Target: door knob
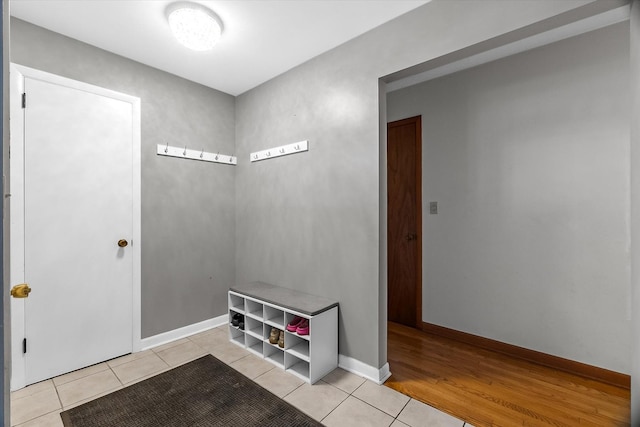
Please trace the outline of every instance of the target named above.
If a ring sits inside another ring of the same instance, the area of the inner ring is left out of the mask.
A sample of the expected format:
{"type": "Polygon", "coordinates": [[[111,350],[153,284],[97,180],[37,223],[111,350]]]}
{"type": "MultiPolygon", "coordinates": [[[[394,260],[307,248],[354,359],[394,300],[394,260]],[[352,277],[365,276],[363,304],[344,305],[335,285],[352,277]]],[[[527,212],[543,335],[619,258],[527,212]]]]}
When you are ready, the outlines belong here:
{"type": "Polygon", "coordinates": [[[28,285],[29,284],[18,284],[20,285],[15,285],[11,290],[10,292],[12,297],[17,298],[27,298],[32,290],[28,285]]]}
{"type": "Polygon", "coordinates": [[[118,246],[122,248],[126,247],[128,245],[128,241],[124,239],[120,239],[118,242],[118,246]]]}
{"type": "Polygon", "coordinates": [[[405,238],[406,238],[407,241],[417,240],[417,234],[413,233],[409,233],[411,234],[407,234],[405,238]]]}

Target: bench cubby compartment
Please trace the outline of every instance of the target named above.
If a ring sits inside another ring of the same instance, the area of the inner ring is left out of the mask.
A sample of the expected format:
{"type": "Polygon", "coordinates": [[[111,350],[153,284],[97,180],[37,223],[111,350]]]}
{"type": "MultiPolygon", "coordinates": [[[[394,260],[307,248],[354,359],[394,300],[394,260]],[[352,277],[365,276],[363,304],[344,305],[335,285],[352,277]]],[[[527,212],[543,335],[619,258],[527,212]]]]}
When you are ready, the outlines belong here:
{"type": "Polygon", "coordinates": [[[279,367],[284,369],[284,350],[277,346],[277,344],[274,345],[267,342],[263,346],[263,352],[264,358],[279,367]]]}
{"type": "Polygon", "coordinates": [[[238,327],[232,326],[230,322],[229,324],[230,338],[231,342],[232,342],[241,346],[245,346],[245,336],[244,331],[240,330],[238,327]]]}
{"type": "Polygon", "coordinates": [[[286,370],[291,373],[305,380],[310,377],[310,366],[309,361],[301,359],[290,353],[285,353],[285,359],[286,370]]]}
{"type": "Polygon", "coordinates": [[[232,294],[229,294],[229,310],[237,313],[244,314],[244,302],[245,300],[241,296],[232,294]]]}
{"type": "Polygon", "coordinates": [[[255,338],[261,342],[263,341],[263,331],[264,327],[262,321],[247,316],[245,319],[245,332],[246,334],[255,338]]]}
{"type": "Polygon", "coordinates": [[[285,348],[287,352],[302,360],[309,361],[309,353],[310,343],[308,339],[304,339],[303,337],[309,337],[305,336],[302,337],[287,331],[285,334],[285,348]]]}
{"type": "Polygon", "coordinates": [[[246,344],[246,348],[250,351],[259,356],[263,356],[263,341],[254,337],[250,335],[246,335],[245,338],[246,344]]]}
{"type": "Polygon", "coordinates": [[[246,300],[245,305],[246,315],[257,320],[262,321],[263,319],[263,304],[256,301],[250,300],[246,300]]]}
{"type": "Polygon", "coordinates": [[[284,323],[284,310],[268,305],[264,305],[264,323],[273,327],[283,330],[285,326],[284,323]]]}

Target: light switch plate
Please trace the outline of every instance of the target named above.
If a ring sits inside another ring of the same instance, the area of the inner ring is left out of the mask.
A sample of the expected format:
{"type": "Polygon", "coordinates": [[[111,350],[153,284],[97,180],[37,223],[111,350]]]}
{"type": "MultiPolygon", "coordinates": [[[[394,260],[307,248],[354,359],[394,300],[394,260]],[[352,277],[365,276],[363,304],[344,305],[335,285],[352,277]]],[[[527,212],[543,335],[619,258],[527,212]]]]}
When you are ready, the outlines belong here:
{"type": "Polygon", "coordinates": [[[430,202],[429,203],[429,213],[433,215],[436,214],[438,214],[438,202],[434,201],[430,202]]]}

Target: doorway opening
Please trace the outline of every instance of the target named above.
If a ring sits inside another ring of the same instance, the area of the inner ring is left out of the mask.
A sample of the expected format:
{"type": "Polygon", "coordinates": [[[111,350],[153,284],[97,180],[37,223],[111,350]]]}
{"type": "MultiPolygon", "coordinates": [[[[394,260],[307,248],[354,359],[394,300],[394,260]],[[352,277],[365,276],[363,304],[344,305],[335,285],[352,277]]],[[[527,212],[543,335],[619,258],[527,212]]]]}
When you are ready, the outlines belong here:
{"type": "MultiPolygon", "coordinates": [[[[483,216],[483,224],[490,224],[490,227],[474,226],[465,228],[458,226],[457,230],[455,226],[461,223],[457,222],[449,229],[454,233],[447,233],[440,225],[441,221],[439,221],[439,233],[440,243],[444,242],[447,246],[443,249],[456,249],[454,250],[448,250],[448,254],[461,254],[465,255],[471,253],[466,251],[472,247],[475,242],[467,243],[470,241],[456,238],[460,236],[465,237],[465,232],[472,231],[477,232],[483,238],[478,241],[491,243],[483,246],[473,254],[466,258],[475,261],[468,265],[478,265],[485,266],[491,264],[489,263],[476,261],[486,254],[482,252],[482,247],[492,248],[490,250],[496,250],[496,248],[501,248],[502,252],[498,258],[499,260],[514,258],[520,253],[516,250],[508,250],[512,242],[521,242],[525,241],[529,242],[537,240],[546,232],[549,233],[553,228],[554,223],[547,227],[541,227],[535,228],[531,225],[507,228],[506,224],[515,223],[522,218],[515,215],[511,217],[508,221],[501,220],[495,227],[493,225],[497,223],[492,221],[496,218],[502,218],[501,214],[505,212],[512,212],[507,209],[494,209],[496,205],[495,201],[503,201],[508,199],[504,197],[505,192],[499,193],[496,190],[495,193],[503,197],[492,197],[496,195],[490,193],[491,189],[497,189],[504,190],[504,183],[513,183],[518,182],[521,186],[515,194],[519,195],[526,194],[530,196],[540,189],[547,189],[551,188],[555,190],[559,189],[561,184],[565,185],[564,197],[554,199],[554,206],[562,206],[565,211],[570,213],[581,220],[587,221],[581,211],[577,212],[571,211],[571,208],[579,204],[576,202],[567,204],[567,200],[579,193],[581,187],[577,186],[576,189],[571,188],[573,181],[568,181],[561,179],[567,175],[567,169],[572,166],[582,170],[588,170],[591,175],[593,175],[593,171],[598,169],[591,167],[584,167],[584,164],[592,165],[589,163],[576,163],[579,155],[584,155],[585,151],[589,148],[583,145],[579,145],[584,149],[580,150],[575,150],[571,153],[576,153],[576,156],[565,159],[562,163],[558,163],[559,156],[557,152],[557,145],[552,146],[547,153],[543,155],[541,144],[522,144],[522,138],[519,139],[520,145],[516,147],[520,150],[515,156],[516,145],[512,144],[508,144],[510,138],[503,138],[504,145],[500,147],[495,143],[500,140],[494,132],[498,130],[496,126],[487,126],[487,108],[489,105],[498,106],[494,98],[489,102],[479,102],[475,97],[476,105],[480,106],[477,111],[481,111],[483,121],[478,119],[478,115],[469,114],[468,107],[473,103],[469,102],[461,102],[465,105],[461,108],[454,108],[447,111],[447,102],[455,97],[452,95],[457,92],[451,88],[457,89],[462,87],[461,82],[457,80],[453,82],[453,76],[444,78],[451,82],[451,86],[440,85],[426,96],[424,93],[418,93],[413,87],[407,97],[412,102],[407,102],[405,109],[401,111],[396,109],[395,116],[392,108],[389,108],[390,112],[389,117],[390,121],[401,117],[406,117],[411,114],[422,113],[425,118],[425,129],[428,129],[427,135],[431,136],[432,133],[437,135],[441,135],[432,125],[432,120],[435,122],[441,121],[437,124],[446,130],[446,135],[450,135],[449,141],[454,140],[463,140],[466,135],[473,135],[474,142],[477,142],[478,136],[483,132],[478,132],[474,129],[461,129],[462,123],[483,123],[485,131],[490,129],[491,137],[487,139],[487,143],[482,146],[482,150],[477,149],[478,145],[473,146],[471,145],[464,146],[467,151],[461,150],[462,153],[451,149],[451,145],[442,144],[440,148],[447,152],[443,162],[442,157],[434,158],[434,151],[431,144],[433,140],[425,138],[425,151],[428,150],[429,156],[425,156],[429,163],[425,163],[425,188],[425,199],[430,198],[429,194],[436,194],[441,198],[442,206],[446,206],[447,219],[452,217],[451,212],[461,213],[457,217],[464,217],[469,220],[466,224],[470,224],[476,220],[472,217],[477,217],[480,212],[483,216]],[[476,197],[472,200],[467,200],[466,206],[460,202],[462,197],[469,193],[464,188],[460,192],[460,188],[465,186],[457,186],[461,175],[466,171],[470,171],[475,172],[466,176],[465,182],[468,186],[477,188],[482,185],[481,191],[474,191],[475,196],[480,195],[484,197],[476,197]],[[448,181],[453,184],[443,190],[440,186],[437,191],[431,192],[431,185],[434,181],[434,177],[438,177],[436,181],[443,182],[445,180],[443,172],[450,173],[449,177],[453,176],[455,179],[448,181]],[[533,181],[529,178],[538,176],[535,172],[540,169],[544,164],[544,171],[543,178],[548,179],[555,172],[557,177],[551,182],[546,185],[541,185],[542,180],[533,181]],[[536,168],[525,175],[517,175],[521,173],[526,169],[521,166],[534,157],[538,160],[535,164],[536,168]],[[504,236],[504,240],[493,239],[489,238],[485,239],[483,236],[488,235],[487,230],[501,230],[500,236],[504,236]],[[427,99],[431,101],[430,108],[420,109],[416,107],[417,99],[427,99]],[[519,178],[527,178],[519,181],[513,177],[505,176],[510,171],[516,171],[515,175],[519,178]],[[472,161],[474,167],[466,167],[466,164],[460,159],[472,161]],[[527,230],[524,236],[516,233],[523,230],[527,230]],[[530,149],[525,157],[522,154],[526,149],[530,149]],[[459,241],[465,241],[465,244],[455,245],[459,241]],[[475,157],[468,156],[469,152],[473,152],[475,157]],[[454,212],[453,208],[454,202],[457,209],[454,212]],[[491,195],[491,201],[488,202],[488,195],[491,195]],[[462,115],[465,119],[469,118],[470,120],[466,121],[461,118],[462,115]],[[447,161],[454,158],[457,162],[447,161]],[[484,171],[483,175],[479,174],[478,171],[484,171]],[[458,114],[450,114],[452,110],[458,114]],[[521,191],[525,186],[527,191],[521,191]],[[482,162],[475,161],[482,158],[482,162]],[[470,211],[474,215],[467,215],[470,211]],[[428,182],[429,191],[426,191],[428,182]],[[492,213],[497,213],[497,215],[491,216],[492,213]],[[500,174],[494,173],[500,170],[500,174]],[[460,114],[462,111],[467,115],[460,114]],[[434,119],[437,115],[438,119],[434,119]],[[531,148],[535,146],[535,150],[531,148]],[[483,209],[475,209],[479,207],[483,209]],[[501,185],[496,185],[496,182],[501,185]],[[535,187],[540,184],[540,187],[535,187]],[[455,194],[453,190],[457,191],[455,194]],[[499,159],[500,161],[494,160],[499,159]],[[446,195],[446,197],[441,196],[446,195]]],[[[469,269],[466,273],[461,273],[462,269],[460,267],[461,263],[457,262],[456,258],[450,257],[449,259],[455,261],[447,273],[453,278],[447,282],[446,285],[440,286],[439,290],[442,291],[437,295],[452,295],[458,299],[451,303],[452,297],[449,301],[448,307],[456,307],[457,311],[450,309],[446,309],[444,304],[435,307],[425,306],[425,318],[427,322],[433,319],[433,324],[446,324],[446,322],[439,323],[443,318],[449,320],[453,318],[455,321],[450,322],[451,327],[457,327],[462,322],[458,320],[463,318],[470,319],[470,310],[461,309],[462,304],[458,305],[459,302],[464,302],[464,298],[460,298],[460,295],[465,295],[468,303],[472,306],[480,306],[482,302],[482,298],[486,298],[486,292],[480,293],[481,292],[472,293],[479,288],[472,286],[460,287],[461,277],[472,278],[470,281],[474,284],[478,282],[478,275],[470,274],[478,270],[469,269]],[[458,290],[463,289],[468,289],[472,291],[466,294],[460,293],[455,294],[451,291],[458,285],[458,290]],[[433,312],[437,312],[434,316],[433,312]]],[[[387,360],[390,364],[390,369],[394,376],[400,373],[401,368],[399,366],[405,367],[408,363],[407,359],[400,359],[402,363],[397,363],[399,358],[395,358],[396,363],[394,368],[392,352],[402,347],[397,342],[389,338],[388,346],[389,356],[387,360]]],[[[501,100],[507,107],[502,107],[501,111],[505,113],[500,115],[500,119],[503,120],[506,127],[513,126],[512,122],[504,119],[509,115],[506,113],[522,111],[523,109],[519,107],[513,107],[521,98],[509,96],[506,102],[501,100]]],[[[434,373],[440,373],[443,371],[428,367],[425,358],[417,357],[420,361],[417,366],[421,374],[427,374],[425,377],[429,379],[424,383],[431,383],[434,377],[429,374],[434,373]]],[[[515,330],[517,322],[521,322],[526,312],[526,310],[520,306],[517,313],[518,316],[511,316],[510,320],[502,321],[502,325],[508,325],[508,329],[515,330]]],[[[516,282],[513,278],[523,277],[521,275],[525,268],[519,268],[516,274],[511,275],[508,279],[501,278],[486,281],[490,283],[497,283],[501,286],[505,283],[512,283],[516,282]]],[[[440,277],[431,267],[434,265],[443,265],[442,260],[443,256],[431,263],[425,262],[425,271],[428,272],[429,278],[440,277]]],[[[625,188],[614,183],[609,187],[618,190],[614,193],[619,195],[617,207],[624,213],[624,206],[625,194],[621,194],[620,190],[625,188]]],[[[434,235],[427,222],[424,232],[429,235],[428,244],[435,245],[441,252],[444,247],[434,240],[434,235]]],[[[418,342],[416,336],[423,335],[408,328],[405,335],[413,342],[418,342]]],[[[554,140],[555,132],[548,135],[536,135],[536,142],[543,141],[554,140]]],[[[399,335],[399,329],[394,328],[395,324],[389,323],[389,337],[393,334],[399,335]]],[[[476,88],[480,87],[488,91],[488,87],[487,80],[484,80],[481,85],[476,84],[474,85],[465,86],[465,89],[472,86],[476,88]]],[[[381,106],[383,125],[388,121],[385,116],[387,104],[381,106]]],[[[520,69],[530,71],[529,65],[537,62],[531,60],[527,63],[520,69]]],[[[612,130],[622,129],[627,127],[627,122],[620,126],[610,126],[612,130]]],[[[536,129],[555,129],[551,126],[541,126],[538,121],[536,129]]],[[[612,61],[603,61],[603,64],[599,64],[608,72],[607,68],[612,61]]],[[[532,209],[523,209],[518,212],[525,212],[525,218],[528,219],[527,215],[531,214],[532,209]]],[[[586,123],[580,123],[579,129],[584,129],[594,121],[586,123]]],[[[602,214],[597,218],[589,218],[588,221],[592,220],[599,224],[604,222],[596,222],[602,219],[602,214]]],[[[561,277],[567,270],[558,269],[557,273],[557,277],[561,277]]],[[[496,80],[495,88],[503,89],[502,83],[496,80]]],[[[588,189],[592,192],[601,187],[591,185],[588,189]]],[[[611,280],[612,283],[624,283],[624,277],[619,280],[611,280]]],[[[392,243],[390,237],[387,243],[390,252],[391,251],[392,243]]],[[[566,126],[572,120],[564,120],[561,126],[566,126]]],[[[579,142],[582,144],[589,140],[588,138],[581,138],[579,142]]],[[[584,236],[589,235],[589,233],[576,233],[575,236],[584,236]]],[[[392,295],[389,292],[387,303],[391,304],[392,295]]],[[[390,308],[387,320],[393,321],[390,308]]],[[[620,116],[613,113],[612,123],[620,116]]],[[[594,79],[601,75],[609,75],[604,73],[594,74],[594,79]]],[[[427,247],[426,250],[425,258],[434,254],[428,252],[427,247]]],[[[624,224],[619,224],[622,231],[617,234],[623,235],[623,228],[624,224]]],[[[424,349],[433,347],[432,343],[422,347],[424,349]]],[[[429,290],[428,296],[432,296],[430,289],[425,287],[425,293],[429,290]]],[[[610,173],[603,173],[604,176],[611,177],[614,175],[610,173]]],[[[603,263],[599,262],[597,263],[586,263],[589,265],[600,265],[603,263]]],[[[504,301],[503,299],[493,298],[490,301],[504,301]]],[[[575,99],[575,96],[565,96],[565,99],[575,99]]],[[[576,269],[577,273],[581,273],[587,269],[576,269]]],[[[526,82],[536,81],[533,77],[539,77],[535,75],[526,82]]],[[[611,80],[626,81],[625,77],[611,80]]],[[[625,158],[621,163],[617,157],[618,164],[626,164],[625,158]]],[[[535,259],[538,261],[537,268],[540,264],[541,256],[535,259]]],[[[615,259],[624,262],[624,257],[618,257],[615,259]]],[[[461,377],[456,374],[452,374],[458,381],[461,377]]],[[[493,90],[491,92],[493,96],[500,90],[493,90]]],[[[613,268],[608,271],[615,272],[621,270],[613,268]]],[[[611,316],[611,319],[616,319],[617,312],[611,316]]],[[[534,95],[539,95],[542,91],[534,91],[534,95]]],[[[507,291],[511,291],[515,287],[507,288],[503,286],[507,291]]],[[[558,233],[553,233],[557,243],[558,233]]],[[[572,240],[567,239],[567,245],[572,244],[572,240]]],[[[466,328],[466,330],[475,332],[474,328],[466,328]]],[[[603,227],[591,227],[591,229],[603,229],[603,227]]],[[[514,263],[502,263],[501,265],[513,265],[514,263]]],[[[547,272],[555,270],[547,268],[543,271],[547,272]]],[[[598,159],[606,158],[601,154],[599,154],[598,159]]],[[[498,63],[489,64],[487,67],[492,67],[498,63]]],[[[469,76],[472,71],[463,71],[469,76]]],[[[587,103],[582,103],[580,108],[584,108],[587,103]]],[[[416,378],[414,375],[411,380],[414,384],[416,378]]],[[[391,283],[381,289],[390,288],[391,283]]],[[[538,74],[543,75],[545,70],[541,70],[538,74]]],[[[622,180],[626,182],[626,178],[623,173],[622,180]]],[[[551,260],[548,264],[553,264],[553,258],[548,258],[551,260]]],[[[528,277],[535,277],[535,271],[528,277]]],[[[612,191],[602,191],[611,195],[612,191]]],[[[510,200],[522,200],[515,198],[507,198],[510,200]]],[[[388,254],[388,260],[392,258],[392,254],[388,254]]],[[[596,144],[595,140],[593,147],[601,147],[596,144]]],[[[465,330],[465,327],[458,327],[459,330],[465,330]]],[[[542,50],[538,50],[536,54],[541,54],[542,50]]],[[[586,280],[580,280],[580,283],[586,283],[586,280]]],[[[521,124],[517,129],[524,129],[521,124]]],[[[515,86],[512,79],[508,81],[515,86]]],[[[615,140],[624,142],[623,138],[615,140]]],[[[571,52],[577,52],[577,49],[572,49],[571,52]]],[[[391,179],[387,178],[386,180],[382,180],[383,183],[391,179]]],[[[608,236],[614,235],[614,233],[607,233],[608,236]]],[[[509,342],[509,339],[503,339],[504,342],[509,342]]],[[[513,67],[507,67],[507,69],[513,70],[513,67]]],[[[501,135],[508,135],[506,131],[501,135]]],[[[568,108],[564,108],[563,111],[568,111],[568,108]]],[[[604,150],[605,153],[611,153],[607,150],[604,150]]],[[[576,253],[583,254],[582,252],[574,251],[576,253]]],[[[626,354],[622,351],[617,354],[626,354]]],[[[541,224],[540,222],[536,222],[535,225],[541,224]]],[[[616,69],[624,69],[622,66],[616,69]]],[[[481,72],[477,68],[475,72],[481,72]]],[[[523,83],[518,87],[524,87],[523,83]]],[[[594,85],[588,85],[588,87],[594,87],[594,85]]],[[[580,180],[583,184],[586,180],[580,180]]],[[[387,213],[391,217],[391,211],[387,213]]],[[[567,282],[562,280],[557,280],[560,282],[567,282]]],[[[533,298],[527,298],[528,302],[533,298]]],[[[485,304],[485,308],[491,305],[485,304]]],[[[474,74],[475,78],[480,75],[474,74]]],[[[573,238],[574,234],[568,236],[573,238]]],[[[584,36],[588,37],[589,32],[584,36]]],[[[610,39],[606,37],[603,39],[607,40],[610,39]]],[[[585,162],[590,159],[583,159],[585,162]]],[[[434,354],[441,355],[434,351],[434,354]]],[[[610,27],[608,30],[614,31],[610,27]]],[[[609,91],[609,96],[613,92],[609,91]]],[[[588,211],[593,213],[593,209],[588,211]]],[[[446,218],[441,216],[441,220],[446,218]]],[[[501,304],[501,308],[506,305],[501,304]]],[[[618,29],[619,32],[624,29],[618,29]]],[[[427,281],[426,275],[424,280],[427,281]]],[[[567,43],[571,43],[570,39],[567,43]]],[[[523,136],[520,132],[519,136],[523,136]]],[[[620,146],[624,147],[624,143],[620,146]]],[[[596,166],[600,166],[599,162],[596,166]]],[[[620,170],[624,170],[623,166],[620,170]]],[[[536,295],[540,295],[539,291],[536,295]]],[[[554,46],[549,46],[550,49],[554,46]]],[[[624,56],[619,57],[624,59],[624,56]]],[[[572,65],[567,63],[567,66],[572,65]]],[[[388,137],[384,139],[388,140],[389,136],[388,137]]],[[[389,269],[392,267],[389,264],[389,269]]],[[[431,299],[432,303],[435,300],[431,299]]],[[[533,322],[528,323],[533,325],[533,322]]],[[[557,66],[554,71],[558,69],[557,66]]],[[[495,68],[491,70],[496,71],[495,68]]],[[[492,76],[496,75],[494,72],[492,76]]],[[[505,78],[504,81],[509,80],[505,78]]],[[[580,93],[587,93],[585,91],[580,93]]],[[[623,118],[621,121],[625,122],[623,118]]],[[[542,61],[537,63],[543,63],[542,61]]]]}

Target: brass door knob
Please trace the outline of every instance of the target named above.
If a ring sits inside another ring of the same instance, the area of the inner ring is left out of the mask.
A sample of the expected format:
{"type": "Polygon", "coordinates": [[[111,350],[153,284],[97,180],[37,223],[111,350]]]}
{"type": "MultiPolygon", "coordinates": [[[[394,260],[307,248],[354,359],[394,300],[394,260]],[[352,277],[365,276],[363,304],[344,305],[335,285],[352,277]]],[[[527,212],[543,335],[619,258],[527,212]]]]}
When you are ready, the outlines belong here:
{"type": "Polygon", "coordinates": [[[128,241],[124,239],[120,239],[118,242],[118,246],[122,248],[126,247],[128,245],[128,241]]]}
{"type": "Polygon", "coordinates": [[[18,284],[20,285],[15,285],[11,290],[10,292],[12,297],[17,298],[27,298],[32,290],[28,285],[29,284],[18,284]]]}

